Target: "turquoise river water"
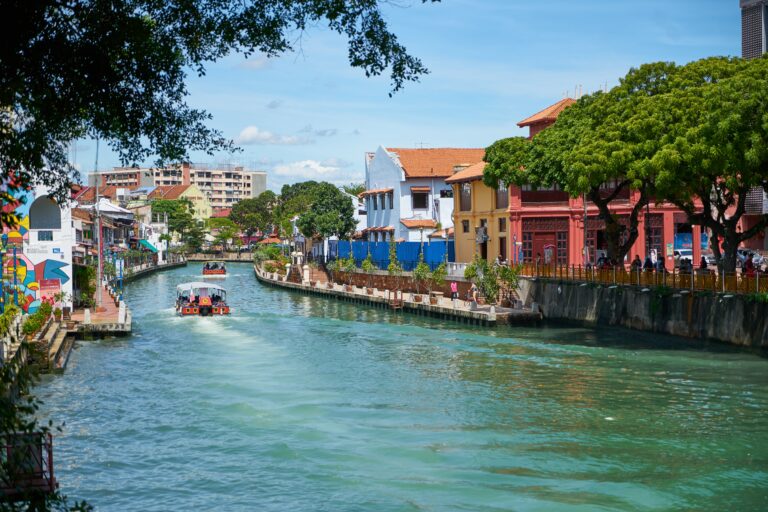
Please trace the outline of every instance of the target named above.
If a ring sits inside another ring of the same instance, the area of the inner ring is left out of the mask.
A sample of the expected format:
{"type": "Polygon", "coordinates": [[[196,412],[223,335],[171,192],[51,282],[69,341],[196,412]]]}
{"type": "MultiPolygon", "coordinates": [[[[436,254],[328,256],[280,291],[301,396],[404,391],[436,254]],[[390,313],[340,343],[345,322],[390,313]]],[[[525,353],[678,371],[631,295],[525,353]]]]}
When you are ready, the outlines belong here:
{"type": "Polygon", "coordinates": [[[248,265],[232,265],[225,281],[235,313],[227,319],[177,318],[172,308],[176,284],[199,279],[199,264],[147,277],[128,286],[127,299],[135,317],[133,337],[80,342],[64,375],[46,378],[36,390],[45,403],[40,415],[66,425],[55,441],[56,472],[65,495],[89,500],[100,511],[427,511],[768,510],[768,360],[752,354],[625,331],[557,327],[485,330],[305,296],[259,285],[248,265]]]}

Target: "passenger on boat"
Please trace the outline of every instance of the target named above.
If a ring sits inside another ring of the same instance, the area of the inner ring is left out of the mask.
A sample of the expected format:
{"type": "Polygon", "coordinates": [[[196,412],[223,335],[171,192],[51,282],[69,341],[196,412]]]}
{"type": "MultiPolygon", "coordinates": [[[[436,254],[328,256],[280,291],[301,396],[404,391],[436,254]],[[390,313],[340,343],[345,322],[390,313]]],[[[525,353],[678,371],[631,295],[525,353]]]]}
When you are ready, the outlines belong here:
{"type": "Polygon", "coordinates": [[[210,265],[207,261],[204,266],[205,271],[210,269],[210,265]]]}

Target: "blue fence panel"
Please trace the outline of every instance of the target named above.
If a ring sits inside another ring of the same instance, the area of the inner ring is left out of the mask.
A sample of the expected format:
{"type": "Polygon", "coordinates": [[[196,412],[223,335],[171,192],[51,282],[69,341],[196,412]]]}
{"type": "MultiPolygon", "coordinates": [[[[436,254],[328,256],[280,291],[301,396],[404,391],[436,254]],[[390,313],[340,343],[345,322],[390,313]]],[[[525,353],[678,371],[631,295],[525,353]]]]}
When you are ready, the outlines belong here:
{"type": "Polygon", "coordinates": [[[447,242],[442,240],[440,241],[432,241],[429,243],[424,245],[424,259],[433,271],[441,263],[445,262],[447,242]]]}
{"type": "Polygon", "coordinates": [[[367,258],[369,245],[371,243],[364,241],[356,241],[352,243],[352,253],[357,265],[360,266],[363,260],[367,258]]]}
{"type": "Polygon", "coordinates": [[[420,253],[421,243],[419,242],[402,242],[398,244],[397,251],[397,257],[403,267],[404,270],[409,271],[413,270],[418,262],[420,253]]]}
{"type": "Polygon", "coordinates": [[[381,270],[386,270],[389,264],[389,244],[386,242],[375,242],[371,244],[371,252],[373,261],[377,268],[381,270]]]}
{"type": "Polygon", "coordinates": [[[455,262],[455,242],[453,241],[448,241],[447,245],[448,247],[448,261],[451,262],[455,262]]]}
{"type": "Polygon", "coordinates": [[[344,259],[348,258],[351,250],[350,243],[349,241],[342,240],[338,241],[337,259],[344,259]]]}

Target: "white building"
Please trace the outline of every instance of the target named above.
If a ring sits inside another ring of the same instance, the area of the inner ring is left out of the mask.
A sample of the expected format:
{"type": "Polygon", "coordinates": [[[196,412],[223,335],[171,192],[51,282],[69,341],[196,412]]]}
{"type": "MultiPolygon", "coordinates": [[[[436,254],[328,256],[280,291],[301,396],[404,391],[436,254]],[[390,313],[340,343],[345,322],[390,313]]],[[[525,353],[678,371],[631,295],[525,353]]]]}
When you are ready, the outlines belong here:
{"type": "Polygon", "coordinates": [[[71,306],[72,286],[72,248],[74,244],[74,233],[70,206],[65,204],[61,206],[48,196],[48,190],[44,187],[37,187],[32,193],[24,192],[25,201],[17,206],[16,211],[20,218],[20,224],[12,228],[4,227],[4,238],[9,245],[3,259],[4,274],[13,276],[15,270],[19,304],[24,311],[31,313],[37,310],[44,299],[53,299],[58,292],[67,293],[67,298],[62,305],[71,306]],[[14,263],[12,247],[16,247],[16,259],[14,263]]]}
{"type": "Polygon", "coordinates": [[[451,186],[445,184],[445,179],[473,164],[483,160],[485,149],[442,148],[428,149],[385,148],[381,145],[377,151],[366,155],[366,190],[361,196],[366,200],[367,227],[364,233],[369,241],[420,241],[436,230],[452,227],[453,198],[451,186]]]}

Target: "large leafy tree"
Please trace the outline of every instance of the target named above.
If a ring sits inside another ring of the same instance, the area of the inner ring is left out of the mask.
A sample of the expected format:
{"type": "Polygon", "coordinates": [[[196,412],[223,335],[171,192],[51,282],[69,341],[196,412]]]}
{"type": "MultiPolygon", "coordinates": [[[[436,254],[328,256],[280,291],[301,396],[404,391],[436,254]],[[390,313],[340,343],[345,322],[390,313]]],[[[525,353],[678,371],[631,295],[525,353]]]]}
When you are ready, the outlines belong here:
{"type": "Polygon", "coordinates": [[[242,200],[234,205],[230,214],[229,218],[233,221],[249,236],[258,231],[266,232],[272,228],[274,221],[273,214],[278,205],[278,197],[273,191],[265,191],[255,198],[250,198],[242,200]]]}
{"type": "Polygon", "coordinates": [[[741,230],[740,224],[746,212],[747,198],[751,190],[768,191],[768,57],[749,61],[738,59],[709,59],[688,64],[681,74],[683,78],[668,93],[650,101],[648,111],[665,114],[671,119],[666,128],[672,134],[644,164],[644,171],[656,174],[655,184],[657,192],[687,213],[691,222],[710,229],[712,233],[712,249],[725,271],[734,271],[736,264],[736,251],[740,244],[768,227],[768,214],[755,215],[756,222],[749,229],[741,230]]]}
{"type": "Polygon", "coordinates": [[[158,214],[167,214],[169,232],[178,234],[183,239],[191,230],[197,226],[197,222],[193,216],[192,203],[185,199],[170,200],[164,199],[158,199],[151,202],[152,211],[153,215],[158,214]]]}
{"type": "Polygon", "coordinates": [[[302,234],[308,237],[319,236],[324,237],[337,236],[343,240],[353,234],[356,224],[354,217],[354,208],[351,198],[332,184],[323,182],[318,184],[313,201],[309,206],[308,210],[298,218],[297,225],[302,234]]]}
{"type": "MultiPolygon", "coordinates": [[[[489,147],[486,153],[485,181],[489,184],[503,182],[541,186],[558,185],[573,196],[583,194],[597,207],[604,222],[609,256],[621,262],[640,234],[638,227],[643,208],[652,200],[673,202],[688,212],[692,222],[703,223],[696,213],[697,199],[704,189],[681,188],[676,180],[664,182],[664,186],[657,190],[657,181],[663,168],[657,155],[678,143],[680,138],[703,112],[704,104],[672,105],[700,95],[695,91],[701,91],[736,73],[745,63],[739,59],[709,58],[683,66],[662,62],[647,64],[632,70],[620,80],[620,84],[607,93],[599,92],[582,98],[562,113],[554,125],[536,136],[529,144],[517,139],[504,139],[489,147]],[[626,195],[627,190],[639,191],[626,224],[614,212],[615,201],[626,195]]],[[[688,167],[688,176],[702,176],[696,168],[688,167]]],[[[714,183],[710,175],[709,186],[714,183]]]]}
{"type": "Polygon", "coordinates": [[[207,125],[209,114],[186,105],[188,71],[203,75],[207,65],[235,51],[250,55],[258,52],[270,58],[291,50],[297,34],[311,27],[323,25],[347,38],[349,62],[369,76],[389,72],[393,92],[427,72],[420,60],[410,55],[387,26],[378,0],[202,0],[198,1],[110,0],[11,0],[2,3],[2,16],[14,25],[0,36],[0,165],[6,179],[12,170],[26,184],[35,182],[51,185],[62,199],[66,194],[67,185],[75,171],[67,162],[68,143],[86,135],[109,143],[125,164],[134,164],[156,155],[159,163],[181,160],[194,150],[210,152],[230,149],[231,143],[207,125]]]}

